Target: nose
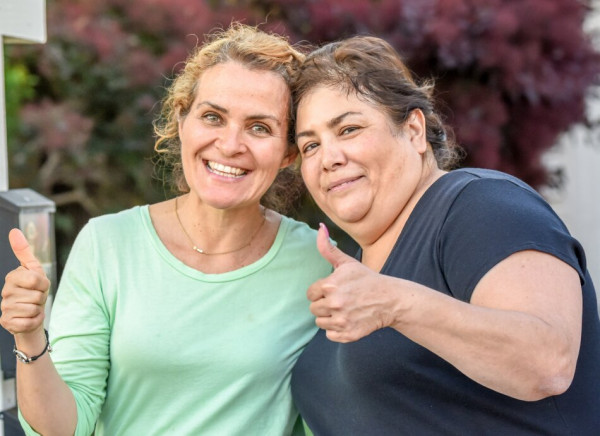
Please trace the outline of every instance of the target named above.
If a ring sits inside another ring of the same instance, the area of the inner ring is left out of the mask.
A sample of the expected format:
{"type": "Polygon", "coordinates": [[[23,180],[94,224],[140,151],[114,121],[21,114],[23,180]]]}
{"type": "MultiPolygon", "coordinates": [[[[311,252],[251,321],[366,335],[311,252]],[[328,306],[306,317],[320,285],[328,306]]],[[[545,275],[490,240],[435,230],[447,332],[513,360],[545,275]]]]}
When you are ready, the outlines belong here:
{"type": "Polygon", "coordinates": [[[224,156],[231,157],[246,151],[246,145],[243,137],[243,133],[242,129],[234,125],[230,125],[223,129],[215,142],[216,147],[224,156]]]}
{"type": "Polygon", "coordinates": [[[348,162],[345,154],[342,148],[339,144],[335,143],[331,143],[329,144],[321,144],[322,154],[322,166],[325,171],[335,171],[339,167],[344,165],[348,162]]]}

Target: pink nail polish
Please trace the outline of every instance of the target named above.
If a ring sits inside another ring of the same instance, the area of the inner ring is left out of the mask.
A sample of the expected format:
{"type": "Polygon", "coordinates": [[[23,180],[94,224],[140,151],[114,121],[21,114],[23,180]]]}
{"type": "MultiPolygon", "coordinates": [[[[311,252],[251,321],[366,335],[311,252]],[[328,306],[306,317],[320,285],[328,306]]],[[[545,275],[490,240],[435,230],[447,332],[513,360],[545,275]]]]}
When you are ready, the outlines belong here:
{"type": "Polygon", "coordinates": [[[324,229],[328,238],[329,238],[329,233],[328,229],[325,224],[321,222],[320,224],[319,222],[319,227],[324,229]]]}

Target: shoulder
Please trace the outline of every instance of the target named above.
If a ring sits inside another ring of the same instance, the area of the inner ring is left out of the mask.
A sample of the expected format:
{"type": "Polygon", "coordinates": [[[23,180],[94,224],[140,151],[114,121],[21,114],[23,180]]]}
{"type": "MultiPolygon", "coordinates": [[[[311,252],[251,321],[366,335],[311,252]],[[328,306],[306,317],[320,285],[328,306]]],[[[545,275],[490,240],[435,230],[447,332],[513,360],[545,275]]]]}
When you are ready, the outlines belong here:
{"type": "Polygon", "coordinates": [[[322,257],[318,251],[316,243],[317,237],[317,231],[304,222],[301,222],[289,217],[283,216],[281,222],[282,229],[284,236],[282,243],[280,255],[288,256],[298,266],[305,265],[311,268],[317,265],[319,269],[331,269],[330,264],[322,257]]]}
{"type": "Polygon", "coordinates": [[[464,169],[456,170],[456,173],[465,175],[462,177],[467,177],[469,181],[468,186],[502,186],[518,188],[530,193],[537,195],[539,195],[532,187],[517,177],[511,175],[500,171],[487,169],[465,168],[464,169]]]}
{"type": "Polygon", "coordinates": [[[472,168],[466,168],[448,172],[437,180],[425,193],[419,201],[412,214],[410,220],[411,228],[419,233],[426,232],[430,235],[437,235],[445,230],[452,231],[463,231],[480,222],[481,217],[494,221],[504,219],[501,215],[508,212],[521,211],[525,217],[532,214],[527,209],[534,206],[545,210],[546,213],[552,213],[548,204],[530,187],[515,177],[498,171],[472,168]]]}
{"type": "Polygon", "coordinates": [[[317,231],[311,228],[307,223],[295,220],[293,218],[282,215],[281,220],[281,225],[286,234],[286,243],[292,243],[305,244],[316,243],[317,231]]]}
{"type": "Polygon", "coordinates": [[[107,214],[91,218],[83,227],[76,238],[75,246],[86,245],[90,244],[96,246],[100,244],[104,246],[114,244],[119,244],[137,234],[145,233],[142,230],[147,227],[146,224],[150,220],[147,206],[136,206],[129,209],[114,213],[107,214]]]}
{"type": "Polygon", "coordinates": [[[499,171],[487,170],[466,170],[462,171],[470,177],[457,193],[450,212],[456,216],[471,216],[471,220],[478,220],[483,219],[488,223],[508,224],[512,222],[529,223],[536,225],[552,222],[566,230],[559,217],[545,199],[529,185],[517,178],[499,171]]]}
{"type": "Polygon", "coordinates": [[[582,247],[570,234],[567,228],[548,203],[532,188],[517,178],[496,171],[482,170],[480,174],[470,174],[468,182],[464,184],[453,200],[446,216],[438,239],[440,258],[449,283],[454,283],[453,289],[461,288],[471,290],[482,276],[495,265],[516,252],[527,250],[534,250],[550,254],[564,261],[577,270],[582,277],[585,270],[585,257],[582,247]],[[471,278],[467,286],[460,286],[455,283],[463,283],[467,278],[471,278]]]}
{"type": "Polygon", "coordinates": [[[541,199],[543,198],[530,186],[518,178],[503,172],[495,170],[474,168],[464,168],[449,172],[439,180],[439,189],[440,193],[454,192],[456,196],[464,196],[469,194],[494,193],[501,194],[511,192],[522,192],[523,194],[532,195],[541,199]]]}
{"type": "Polygon", "coordinates": [[[137,206],[118,212],[106,214],[91,218],[83,228],[81,233],[102,233],[103,236],[117,236],[127,234],[132,234],[145,227],[145,225],[150,219],[148,210],[148,206],[137,206]]]}
{"type": "Polygon", "coordinates": [[[470,175],[468,182],[464,184],[456,195],[446,217],[444,225],[446,232],[450,232],[452,237],[468,238],[472,234],[473,243],[488,241],[500,242],[506,238],[531,242],[535,239],[538,244],[543,244],[545,239],[551,234],[560,234],[571,237],[565,225],[545,199],[531,187],[522,181],[510,175],[490,170],[467,170],[466,173],[470,175]]]}
{"type": "Polygon", "coordinates": [[[148,213],[148,205],[143,206],[135,206],[131,208],[120,211],[121,212],[110,213],[91,218],[88,223],[88,226],[97,227],[114,227],[138,225],[143,216],[143,215],[148,213]]]}
{"type": "Polygon", "coordinates": [[[539,197],[532,188],[513,176],[494,170],[471,168],[464,168],[449,172],[441,177],[426,191],[415,210],[415,214],[434,215],[437,221],[443,221],[446,214],[458,205],[462,207],[465,203],[473,205],[497,201],[504,195],[509,198],[515,190],[527,195],[533,195],[539,197]]]}

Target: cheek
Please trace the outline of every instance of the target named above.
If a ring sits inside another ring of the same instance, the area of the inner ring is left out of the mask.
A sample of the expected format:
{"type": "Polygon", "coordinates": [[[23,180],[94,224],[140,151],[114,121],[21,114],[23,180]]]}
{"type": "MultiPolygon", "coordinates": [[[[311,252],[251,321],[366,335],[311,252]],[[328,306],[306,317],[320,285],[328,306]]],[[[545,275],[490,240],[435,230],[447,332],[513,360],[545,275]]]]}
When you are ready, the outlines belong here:
{"type": "Polygon", "coordinates": [[[184,167],[192,165],[195,160],[196,154],[189,142],[185,140],[189,138],[184,137],[180,137],[181,142],[180,147],[180,158],[182,163],[184,167]]]}
{"type": "Polygon", "coordinates": [[[194,139],[194,132],[189,128],[184,128],[180,130],[179,138],[180,142],[180,147],[182,155],[183,155],[191,149],[196,142],[194,139]]]}
{"type": "Polygon", "coordinates": [[[314,196],[317,192],[319,175],[315,170],[315,166],[309,161],[303,160],[300,168],[302,177],[309,192],[314,196]]]}
{"type": "Polygon", "coordinates": [[[289,155],[287,143],[284,142],[282,143],[277,142],[272,144],[268,147],[265,147],[264,151],[260,151],[260,155],[256,155],[256,159],[262,162],[276,173],[283,167],[285,166],[288,161],[287,155],[289,155]]]}

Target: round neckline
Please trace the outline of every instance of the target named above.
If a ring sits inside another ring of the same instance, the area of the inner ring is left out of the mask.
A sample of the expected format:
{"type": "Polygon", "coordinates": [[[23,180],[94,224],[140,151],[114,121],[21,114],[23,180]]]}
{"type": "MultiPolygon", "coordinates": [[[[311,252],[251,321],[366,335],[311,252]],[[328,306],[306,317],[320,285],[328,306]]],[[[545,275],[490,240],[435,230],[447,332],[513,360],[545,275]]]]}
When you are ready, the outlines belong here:
{"type": "Polygon", "coordinates": [[[252,263],[241,268],[235,270],[222,273],[205,273],[188,266],[172,254],[163,243],[155,229],[150,216],[149,209],[149,205],[138,206],[140,218],[149,237],[153,246],[165,261],[173,268],[181,273],[193,278],[204,281],[217,282],[224,282],[238,279],[254,273],[264,267],[273,260],[282,245],[290,224],[288,217],[282,215],[278,230],[274,241],[272,245],[264,256],[252,263]]]}

